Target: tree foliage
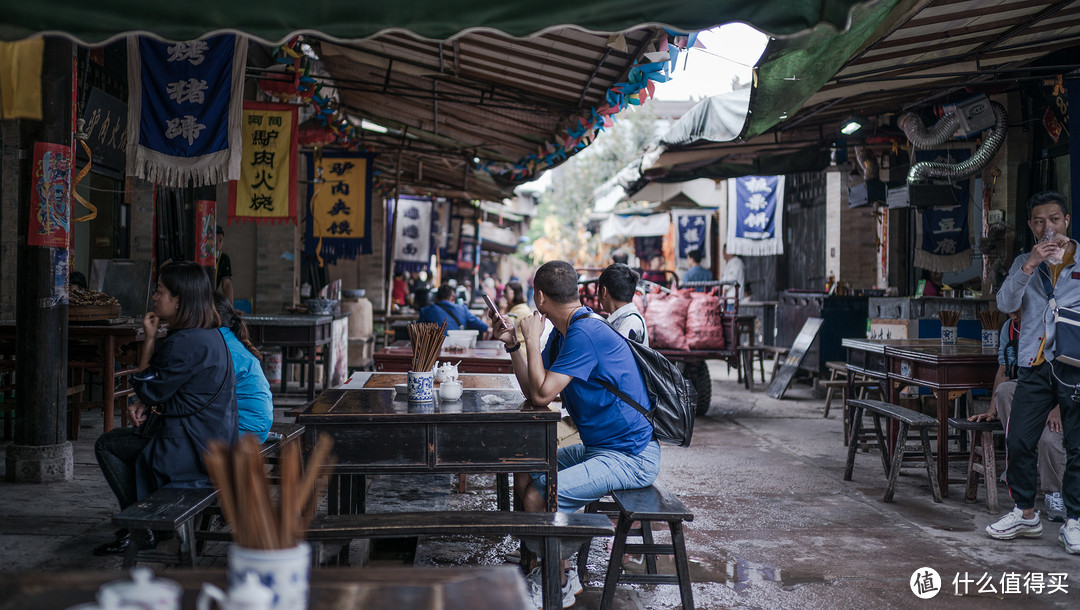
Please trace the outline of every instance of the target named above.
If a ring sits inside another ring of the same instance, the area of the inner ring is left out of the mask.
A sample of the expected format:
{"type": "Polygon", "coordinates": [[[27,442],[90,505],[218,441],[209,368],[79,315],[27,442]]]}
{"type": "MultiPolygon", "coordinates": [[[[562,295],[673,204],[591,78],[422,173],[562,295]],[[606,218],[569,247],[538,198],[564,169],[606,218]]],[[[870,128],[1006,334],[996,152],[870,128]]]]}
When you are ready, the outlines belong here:
{"type": "Polygon", "coordinates": [[[603,258],[598,240],[587,230],[589,217],[594,204],[594,190],[615,175],[623,168],[640,157],[647,147],[658,142],[656,113],[647,105],[632,108],[618,115],[613,126],[601,132],[588,147],[551,172],[551,186],[540,196],[537,216],[533,220],[530,230],[533,246],[533,259],[536,264],[552,260],[567,260],[579,266],[592,266],[600,263],[603,258]]]}

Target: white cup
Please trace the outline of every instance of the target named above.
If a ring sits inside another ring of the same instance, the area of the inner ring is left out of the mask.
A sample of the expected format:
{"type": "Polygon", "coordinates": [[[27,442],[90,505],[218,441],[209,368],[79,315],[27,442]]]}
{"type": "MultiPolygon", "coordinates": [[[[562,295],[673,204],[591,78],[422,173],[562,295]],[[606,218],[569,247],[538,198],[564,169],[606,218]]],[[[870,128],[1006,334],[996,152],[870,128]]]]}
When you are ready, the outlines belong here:
{"type": "Polygon", "coordinates": [[[274,593],[273,610],[306,610],[308,603],[311,546],[306,542],[302,542],[295,547],[284,549],[261,550],[244,548],[234,544],[230,545],[228,551],[228,580],[231,588],[242,586],[247,572],[254,572],[262,584],[271,589],[274,593]]]}

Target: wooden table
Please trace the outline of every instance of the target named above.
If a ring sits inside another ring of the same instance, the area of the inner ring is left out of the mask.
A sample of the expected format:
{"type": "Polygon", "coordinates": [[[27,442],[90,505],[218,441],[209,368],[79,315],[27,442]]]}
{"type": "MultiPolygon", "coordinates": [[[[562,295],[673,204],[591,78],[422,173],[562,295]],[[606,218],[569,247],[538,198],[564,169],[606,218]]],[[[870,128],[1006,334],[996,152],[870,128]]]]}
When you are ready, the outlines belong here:
{"type": "MultiPolygon", "coordinates": [[[[504,345],[501,341],[478,341],[475,348],[467,348],[462,351],[452,351],[445,347],[440,351],[439,361],[455,363],[460,361],[458,368],[460,373],[482,373],[513,374],[513,369],[510,354],[506,353],[504,345]]],[[[411,344],[407,341],[396,341],[388,347],[379,350],[374,353],[375,370],[389,372],[409,372],[413,355],[411,344]]]]}
{"type": "MultiPolygon", "coordinates": [[[[357,371],[352,374],[345,384],[336,389],[351,390],[365,390],[394,389],[397,384],[407,384],[407,372],[381,372],[357,371]]],[[[518,390],[520,386],[515,375],[509,374],[464,373],[458,375],[457,380],[462,383],[463,390],[518,390]]],[[[436,391],[440,384],[436,380],[435,385],[436,391]]]]}
{"type": "MultiPolygon", "coordinates": [[[[334,436],[337,465],[330,487],[328,505],[330,514],[364,512],[365,476],[371,474],[416,473],[478,473],[547,472],[547,509],[553,512],[557,506],[557,424],[561,415],[556,409],[532,407],[518,390],[465,389],[460,400],[451,402],[409,403],[404,394],[399,395],[392,389],[372,389],[354,390],[337,388],[325,391],[297,415],[296,422],[305,425],[308,442],[313,443],[318,434],[325,432],[334,436]]],[[[504,477],[499,476],[499,509],[509,510],[509,490],[504,477]]]]}
{"type": "MultiPolygon", "coordinates": [[[[73,355],[89,358],[96,363],[94,368],[100,367],[103,387],[102,414],[104,422],[104,431],[110,431],[114,426],[114,409],[116,398],[115,384],[117,377],[117,361],[124,366],[137,366],[137,349],[127,353],[127,348],[143,340],[145,336],[141,321],[130,321],[115,324],[103,323],[69,323],[68,328],[69,352],[69,362],[73,355]],[[79,349],[88,344],[90,351],[79,349]]],[[[16,325],[14,321],[0,321],[0,356],[15,357],[16,325]]],[[[159,340],[166,335],[166,330],[161,328],[158,335],[159,340]]]]}
{"type": "MultiPolygon", "coordinates": [[[[530,607],[521,571],[515,566],[485,566],[481,567],[418,568],[410,567],[375,568],[333,568],[313,570],[310,576],[309,608],[315,610],[330,608],[345,610],[361,610],[391,608],[395,610],[526,610],[530,607]]],[[[81,603],[93,602],[100,585],[119,579],[130,579],[129,575],[119,570],[85,572],[32,572],[21,574],[0,574],[0,610],[62,610],[81,603]]],[[[223,569],[200,569],[196,570],[167,570],[159,576],[178,582],[184,589],[180,606],[185,610],[193,610],[202,583],[209,582],[225,589],[227,576],[223,569]]]]}
{"type": "Polygon", "coordinates": [[[252,343],[257,346],[274,346],[281,347],[283,351],[281,383],[281,392],[285,393],[287,386],[287,376],[284,370],[286,360],[284,350],[291,348],[296,348],[304,351],[306,355],[304,361],[308,369],[308,378],[307,401],[313,400],[315,395],[315,375],[316,355],[318,347],[329,345],[332,339],[331,326],[336,316],[328,315],[293,314],[295,315],[256,315],[244,316],[243,320],[248,327],[252,343]]]}
{"type": "Polygon", "coordinates": [[[959,339],[957,345],[943,345],[936,339],[873,340],[861,339],[843,339],[842,344],[847,350],[849,396],[854,396],[852,385],[855,374],[861,374],[883,382],[888,392],[888,402],[898,404],[900,387],[913,385],[930,389],[937,399],[937,416],[939,423],[937,438],[937,462],[939,486],[943,497],[948,495],[948,427],[950,393],[992,388],[998,364],[996,348],[983,349],[978,341],[959,339]]]}

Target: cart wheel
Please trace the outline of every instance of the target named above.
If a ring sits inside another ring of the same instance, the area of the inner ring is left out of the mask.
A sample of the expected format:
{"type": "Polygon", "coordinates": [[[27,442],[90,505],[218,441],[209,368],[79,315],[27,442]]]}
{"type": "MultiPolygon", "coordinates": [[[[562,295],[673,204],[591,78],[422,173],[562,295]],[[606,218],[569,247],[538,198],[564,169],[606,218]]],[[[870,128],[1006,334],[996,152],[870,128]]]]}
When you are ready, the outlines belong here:
{"type": "Polygon", "coordinates": [[[696,415],[701,416],[705,415],[708,411],[711,403],[712,387],[708,367],[706,361],[699,361],[695,362],[685,362],[683,373],[685,377],[691,381],[694,386],[697,393],[697,398],[696,415]]]}

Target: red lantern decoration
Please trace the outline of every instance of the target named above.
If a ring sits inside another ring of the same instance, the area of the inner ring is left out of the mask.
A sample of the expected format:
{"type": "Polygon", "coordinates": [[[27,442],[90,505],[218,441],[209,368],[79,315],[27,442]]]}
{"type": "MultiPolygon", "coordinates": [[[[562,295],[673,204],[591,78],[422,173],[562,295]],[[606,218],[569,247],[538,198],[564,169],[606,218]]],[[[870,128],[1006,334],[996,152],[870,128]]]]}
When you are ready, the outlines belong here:
{"type": "Polygon", "coordinates": [[[333,143],[336,137],[332,129],[327,125],[319,123],[313,119],[309,119],[298,126],[298,134],[299,144],[304,147],[315,148],[324,146],[333,143]]]}

